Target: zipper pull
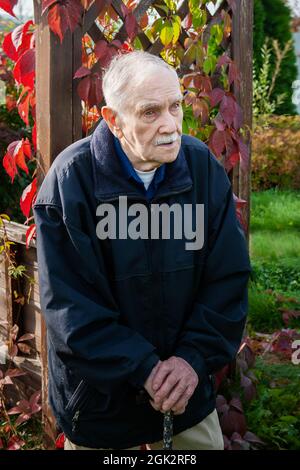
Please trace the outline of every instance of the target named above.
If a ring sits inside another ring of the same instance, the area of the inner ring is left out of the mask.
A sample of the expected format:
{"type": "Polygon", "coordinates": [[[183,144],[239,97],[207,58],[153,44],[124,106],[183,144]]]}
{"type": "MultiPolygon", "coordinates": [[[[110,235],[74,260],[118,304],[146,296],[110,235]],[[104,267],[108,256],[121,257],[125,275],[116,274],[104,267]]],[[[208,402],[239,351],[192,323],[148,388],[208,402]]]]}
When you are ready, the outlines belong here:
{"type": "Polygon", "coordinates": [[[79,418],[80,412],[81,411],[77,410],[72,419],[72,432],[75,433],[76,431],[77,423],[79,418]]]}

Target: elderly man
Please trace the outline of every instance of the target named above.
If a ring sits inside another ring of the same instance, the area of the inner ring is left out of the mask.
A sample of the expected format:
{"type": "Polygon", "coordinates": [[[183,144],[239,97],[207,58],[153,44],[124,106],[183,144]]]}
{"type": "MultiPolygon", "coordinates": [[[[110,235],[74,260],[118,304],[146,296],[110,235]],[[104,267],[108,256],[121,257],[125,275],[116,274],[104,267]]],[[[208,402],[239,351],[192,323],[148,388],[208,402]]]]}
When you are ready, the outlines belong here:
{"type": "Polygon", "coordinates": [[[47,323],[49,366],[49,393],[50,403],[59,425],[67,436],[65,449],[134,449],[148,442],[154,450],[161,448],[164,412],[172,410],[174,415],[174,449],[223,449],[223,441],[215,406],[214,373],[233,360],[239,347],[247,313],[247,285],[250,267],[244,236],[236,217],[230,182],[223,168],[204,143],[188,135],[182,135],[182,93],[176,72],[161,59],[145,52],[137,51],[113,59],[103,77],[103,90],[106,104],[101,111],[103,119],[92,135],[72,144],[56,158],[42,184],[34,206],[36,224],[41,306],[47,323]]]}

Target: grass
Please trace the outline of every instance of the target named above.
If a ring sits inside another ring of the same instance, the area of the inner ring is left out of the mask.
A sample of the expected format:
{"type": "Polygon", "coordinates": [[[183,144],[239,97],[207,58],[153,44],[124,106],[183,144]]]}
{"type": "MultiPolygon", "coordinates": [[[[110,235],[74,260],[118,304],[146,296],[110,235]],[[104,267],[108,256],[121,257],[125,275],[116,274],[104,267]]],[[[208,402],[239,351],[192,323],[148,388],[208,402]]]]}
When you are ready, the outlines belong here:
{"type": "MultiPolygon", "coordinates": [[[[300,191],[280,190],[275,189],[252,194],[251,211],[250,242],[250,252],[253,270],[252,280],[249,287],[249,321],[252,329],[263,332],[270,332],[287,326],[283,323],[280,309],[300,311],[300,191]]],[[[291,327],[300,327],[300,319],[291,321],[291,327]]]]}
{"type": "Polygon", "coordinates": [[[275,189],[252,194],[251,211],[251,228],[250,251],[251,255],[254,260],[280,262],[284,259],[284,264],[290,266],[299,266],[300,260],[300,192],[294,191],[280,191],[275,189]]]}
{"type": "Polygon", "coordinates": [[[251,197],[251,233],[254,234],[258,231],[283,232],[294,232],[295,234],[299,234],[300,226],[300,191],[285,191],[274,189],[266,191],[253,193],[251,197]]]}

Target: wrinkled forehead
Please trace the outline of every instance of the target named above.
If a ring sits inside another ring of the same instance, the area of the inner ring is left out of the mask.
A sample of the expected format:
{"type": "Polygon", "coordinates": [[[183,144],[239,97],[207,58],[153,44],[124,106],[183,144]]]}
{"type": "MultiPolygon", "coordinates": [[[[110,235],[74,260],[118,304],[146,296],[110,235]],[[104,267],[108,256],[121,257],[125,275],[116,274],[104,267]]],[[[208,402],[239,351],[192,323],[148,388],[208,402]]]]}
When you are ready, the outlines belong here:
{"type": "Polygon", "coordinates": [[[167,70],[168,69],[158,69],[146,77],[132,87],[129,99],[133,109],[138,109],[147,107],[148,105],[155,104],[163,106],[166,102],[181,101],[182,99],[182,93],[180,87],[180,83],[177,74],[167,70]]]}

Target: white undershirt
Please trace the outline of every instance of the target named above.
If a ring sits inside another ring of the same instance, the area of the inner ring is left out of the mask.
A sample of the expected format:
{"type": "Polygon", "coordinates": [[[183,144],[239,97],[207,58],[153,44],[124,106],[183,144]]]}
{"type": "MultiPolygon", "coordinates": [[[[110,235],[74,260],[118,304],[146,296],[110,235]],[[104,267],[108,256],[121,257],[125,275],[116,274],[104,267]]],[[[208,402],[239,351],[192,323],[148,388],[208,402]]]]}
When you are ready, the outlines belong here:
{"type": "Polygon", "coordinates": [[[146,191],[147,191],[154,177],[157,168],[152,169],[154,170],[148,171],[142,171],[135,169],[134,167],[135,171],[140,178],[144,184],[146,191]]]}

